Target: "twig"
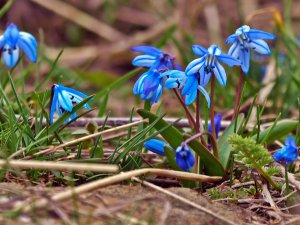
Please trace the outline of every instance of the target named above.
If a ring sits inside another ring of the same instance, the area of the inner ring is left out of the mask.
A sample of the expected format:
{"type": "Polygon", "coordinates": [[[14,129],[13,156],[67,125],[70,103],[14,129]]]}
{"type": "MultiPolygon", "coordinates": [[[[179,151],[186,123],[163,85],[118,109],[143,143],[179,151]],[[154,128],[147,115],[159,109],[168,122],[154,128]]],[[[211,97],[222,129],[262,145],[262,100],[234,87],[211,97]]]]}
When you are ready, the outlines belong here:
{"type": "Polygon", "coordinates": [[[182,197],[178,195],[160,187],[146,181],[143,181],[139,179],[136,177],[132,177],[132,180],[136,181],[148,187],[152,188],[165,194],[172,197],[189,205],[198,209],[203,212],[208,214],[226,223],[227,224],[234,225],[237,224],[233,222],[224,217],[221,216],[214,212],[213,212],[206,208],[182,197]]]}
{"type": "MultiPolygon", "coordinates": [[[[68,127],[84,127],[88,124],[92,122],[96,122],[98,126],[102,126],[105,122],[107,127],[112,126],[119,126],[127,124],[133,122],[140,121],[142,117],[133,117],[132,120],[128,117],[110,117],[106,120],[106,118],[98,117],[82,117],[84,118],[79,118],[75,121],[69,124],[68,127]]],[[[174,122],[179,119],[177,118],[164,118],[165,121],[169,123],[174,123],[174,126],[181,128],[186,127],[190,127],[190,123],[189,123],[188,119],[184,119],[184,118],[179,121],[175,123],[174,122]]],[[[226,128],[230,125],[231,121],[227,120],[222,120],[222,125],[221,123],[222,128],[226,128]]],[[[42,122],[43,126],[47,125],[45,118],[42,122]]],[[[35,121],[35,118],[31,118],[32,123],[36,122],[35,121]]],[[[202,121],[202,125],[204,126],[204,121],[202,121]]]]}
{"type": "MultiPolygon", "coordinates": [[[[51,201],[63,201],[68,199],[75,195],[79,195],[84,193],[89,192],[98,188],[117,183],[137,176],[149,174],[157,175],[161,176],[174,177],[180,179],[191,180],[195,181],[208,182],[213,182],[221,180],[223,178],[217,176],[211,177],[209,176],[183,172],[170,170],[158,169],[146,168],[148,169],[140,169],[126,172],[115,175],[91,182],[74,188],[70,188],[67,190],[56,194],[51,197],[51,201]]],[[[27,212],[33,209],[42,208],[48,205],[48,199],[42,199],[35,201],[30,200],[21,203],[15,207],[15,210],[20,211],[27,212]]]]}
{"type": "Polygon", "coordinates": [[[0,160],[0,167],[3,168],[8,168],[27,169],[31,169],[52,170],[73,171],[91,171],[95,172],[112,173],[116,173],[119,171],[119,167],[116,165],[111,165],[91,163],[83,163],[61,162],[42,161],[32,160],[27,160],[29,161],[21,160],[0,160]]]}

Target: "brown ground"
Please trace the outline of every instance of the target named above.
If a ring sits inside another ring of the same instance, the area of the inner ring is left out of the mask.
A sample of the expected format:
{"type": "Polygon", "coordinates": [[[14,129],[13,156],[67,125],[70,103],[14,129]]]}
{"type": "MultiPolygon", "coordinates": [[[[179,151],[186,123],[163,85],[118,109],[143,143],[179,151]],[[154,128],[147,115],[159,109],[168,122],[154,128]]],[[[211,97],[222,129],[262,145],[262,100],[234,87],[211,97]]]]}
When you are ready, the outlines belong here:
{"type": "MultiPolygon", "coordinates": [[[[186,204],[155,190],[137,185],[115,185],[103,188],[70,200],[62,203],[52,203],[43,209],[34,211],[33,213],[21,215],[15,219],[0,218],[0,224],[5,224],[9,225],[14,224],[170,224],[174,225],[179,224],[224,224],[223,222],[186,204]]],[[[237,224],[248,224],[253,222],[254,214],[234,205],[224,205],[216,203],[212,203],[197,192],[186,188],[169,188],[168,190],[207,208],[233,221],[237,224]]],[[[27,196],[31,196],[47,197],[56,192],[61,188],[42,189],[38,187],[33,187],[25,188],[20,185],[9,183],[0,183],[0,210],[6,210],[13,206],[10,204],[24,200],[27,196]]]]}

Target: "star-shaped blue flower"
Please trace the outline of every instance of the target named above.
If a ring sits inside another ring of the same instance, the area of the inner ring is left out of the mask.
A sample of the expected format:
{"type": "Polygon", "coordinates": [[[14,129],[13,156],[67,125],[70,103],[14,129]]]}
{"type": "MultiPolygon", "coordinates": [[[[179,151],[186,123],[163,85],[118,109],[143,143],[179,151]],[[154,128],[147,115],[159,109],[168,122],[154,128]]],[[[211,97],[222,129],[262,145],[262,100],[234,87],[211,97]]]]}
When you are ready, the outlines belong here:
{"type": "Polygon", "coordinates": [[[262,39],[268,40],[277,38],[276,36],[270,33],[263,31],[255,29],[251,29],[248,25],[244,25],[237,29],[235,33],[229,36],[226,41],[227,44],[232,44],[229,50],[228,54],[240,60],[242,69],[245,74],[247,74],[249,70],[250,60],[250,51],[251,49],[261,54],[266,55],[270,55],[270,50],[268,44],[262,39]]]}
{"type": "Polygon", "coordinates": [[[11,68],[15,66],[19,58],[19,49],[22,49],[25,54],[29,59],[30,61],[35,63],[37,60],[37,43],[35,38],[30,34],[26,32],[19,31],[19,30],[15,24],[11,23],[10,23],[5,30],[3,35],[0,36],[0,49],[3,48],[3,54],[2,54],[4,62],[7,67],[11,68]]]}
{"type": "Polygon", "coordinates": [[[285,144],[285,146],[281,149],[275,152],[273,156],[274,160],[279,163],[285,166],[287,166],[294,162],[298,157],[298,152],[299,150],[296,145],[294,138],[291,136],[290,136],[286,139],[285,144]]]}
{"type": "MultiPolygon", "coordinates": [[[[240,61],[233,57],[222,53],[221,49],[217,45],[212,45],[207,49],[199,45],[193,45],[192,47],[194,54],[201,57],[196,59],[189,63],[186,69],[186,73],[189,79],[188,79],[187,83],[198,83],[198,79],[200,84],[204,87],[206,86],[212,74],[213,73],[216,78],[221,85],[224,86],[226,85],[226,73],[223,67],[220,63],[220,61],[230,66],[238,66],[241,64],[240,61]],[[200,74],[200,78],[199,75],[197,75],[200,74]]],[[[189,89],[189,84],[186,89],[189,89]]]]}
{"type": "MultiPolygon", "coordinates": [[[[66,111],[71,112],[73,108],[73,106],[83,101],[83,99],[88,97],[88,96],[78,91],[64,86],[60,84],[56,84],[52,86],[52,90],[50,112],[50,124],[52,124],[55,111],[57,112],[59,116],[63,114],[66,111]]],[[[67,123],[70,119],[73,119],[77,117],[76,113],[74,113],[67,119],[67,123]]],[[[90,109],[91,109],[89,105],[85,103],[84,107],[89,110],[90,109]]]]}
{"type": "Polygon", "coordinates": [[[190,149],[189,149],[187,145],[180,145],[176,150],[176,164],[183,170],[187,172],[188,171],[193,167],[195,163],[195,159],[193,154],[190,149]]]}

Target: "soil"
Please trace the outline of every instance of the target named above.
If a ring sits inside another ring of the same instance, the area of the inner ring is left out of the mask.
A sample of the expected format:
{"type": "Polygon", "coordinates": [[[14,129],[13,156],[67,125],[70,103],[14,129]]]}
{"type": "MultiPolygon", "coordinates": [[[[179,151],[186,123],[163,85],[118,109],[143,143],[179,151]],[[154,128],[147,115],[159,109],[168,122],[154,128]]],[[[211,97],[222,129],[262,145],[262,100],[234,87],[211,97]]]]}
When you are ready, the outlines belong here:
{"type": "MultiPolygon", "coordinates": [[[[170,224],[174,225],[181,224],[212,224],[221,225],[225,223],[199,210],[180,201],[152,189],[138,185],[112,185],[84,195],[79,196],[62,203],[51,203],[46,207],[27,214],[23,214],[13,219],[5,217],[0,218],[0,224],[10,225],[13,224],[170,224]]],[[[198,192],[190,189],[173,187],[167,189],[216,213],[231,220],[237,224],[250,224],[257,219],[253,213],[232,204],[224,205],[226,204],[213,203],[204,197],[198,192]]],[[[38,198],[47,198],[63,188],[43,188],[30,186],[25,187],[18,184],[8,183],[0,183],[0,211],[11,209],[16,202],[25,200],[29,196],[35,196],[38,198]]]]}

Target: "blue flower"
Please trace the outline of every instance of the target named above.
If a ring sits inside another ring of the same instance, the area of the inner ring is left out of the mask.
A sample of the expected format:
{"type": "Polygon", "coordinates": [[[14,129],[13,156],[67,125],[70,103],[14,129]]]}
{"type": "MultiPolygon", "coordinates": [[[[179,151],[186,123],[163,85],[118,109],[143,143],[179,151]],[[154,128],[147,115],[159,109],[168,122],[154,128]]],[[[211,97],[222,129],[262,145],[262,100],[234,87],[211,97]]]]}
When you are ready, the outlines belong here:
{"type": "MultiPolygon", "coordinates": [[[[221,127],[222,115],[218,113],[218,115],[217,113],[214,117],[214,121],[216,136],[218,139],[218,135],[221,129],[221,127]]],[[[212,133],[212,129],[211,124],[210,122],[208,125],[208,130],[211,134],[212,133]]]]}
{"type": "Polygon", "coordinates": [[[181,169],[185,171],[189,171],[194,165],[195,163],[195,159],[193,154],[189,148],[185,145],[180,145],[176,150],[176,163],[181,169]]]}
{"type": "Polygon", "coordinates": [[[136,82],[134,86],[133,91],[134,95],[138,95],[140,96],[142,100],[150,100],[150,104],[152,105],[154,103],[158,102],[159,99],[162,94],[163,90],[163,80],[160,76],[159,72],[156,70],[148,70],[148,71],[141,75],[139,79],[136,82]]]}
{"type": "Polygon", "coordinates": [[[178,89],[182,89],[187,79],[185,72],[178,70],[168,70],[162,73],[161,73],[160,77],[163,78],[167,77],[167,78],[165,82],[165,86],[169,89],[177,88],[178,89]]]}
{"type": "Polygon", "coordinates": [[[226,41],[227,44],[232,44],[232,45],[229,50],[228,54],[240,60],[241,62],[241,66],[244,73],[247,74],[249,70],[250,58],[250,49],[252,49],[257,52],[264,55],[268,55],[270,54],[270,50],[268,44],[262,39],[275,39],[276,36],[270,33],[264,31],[253,29],[252,29],[247,25],[243,25],[243,26],[237,29],[235,33],[229,36],[226,41]]]}
{"type": "Polygon", "coordinates": [[[177,68],[173,68],[173,62],[175,58],[175,57],[168,53],[151,46],[134,46],[136,47],[132,47],[132,51],[139,52],[143,53],[145,55],[140,55],[135,57],[132,63],[135,66],[139,66],[156,69],[159,70],[173,69],[177,69],[180,67],[176,64],[175,64],[177,68]]]}
{"type": "Polygon", "coordinates": [[[30,61],[35,63],[37,60],[37,43],[35,38],[30,34],[26,32],[19,31],[19,30],[15,24],[11,23],[7,26],[7,27],[3,35],[0,36],[0,49],[3,48],[3,60],[7,67],[11,68],[15,66],[19,58],[19,49],[22,49],[25,54],[29,59],[30,61]]]}
{"type": "Polygon", "coordinates": [[[195,101],[197,94],[197,90],[198,90],[204,95],[208,105],[209,108],[210,106],[210,98],[208,93],[207,92],[200,83],[200,86],[197,81],[198,80],[192,79],[195,77],[193,76],[187,76],[185,72],[178,70],[170,70],[163,72],[160,76],[163,78],[167,77],[166,81],[165,82],[165,86],[169,89],[175,88],[179,89],[183,89],[182,94],[185,95],[185,105],[189,105],[195,101]]]}
{"type": "Polygon", "coordinates": [[[151,139],[149,140],[144,143],[144,147],[153,152],[159,155],[165,156],[165,152],[164,147],[167,146],[170,148],[171,148],[168,144],[160,140],[155,139],[151,139]]]}
{"type": "Polygon", "coordinates": [[[295,161],[298,157],[298,152],[299,150],[296,145],[294,138],[291,136],[290,136],[286,139],[285,144],[285,146],[279,150],[275,152],[275,153],[273,156],[274,160],[279,163],[280,163],[285,166],[287,166],[295,161]]]}
{"type": "Polygon", "coordinates": [[[217,45],[212,45],[207,49],[201,46],[197,45],[193,45],[192,48],[194,53],[201,58],[196,59],[189,63],[186,69],[187,76],[192,76],[191,78],[193,83],[198,81],[204,88],[207,84],[212,74],[213,73],[216,78],[221,85],[224,86],[226,85],[226,73],[223,67],[219,62],[219,61],[231,66],[237,65],[236,66],[240,65],[240,61],[233,57],[222,53],[221,49],[217,45]],[[200,77],[197,75],[200,74],[200,77]]]}
{"type": "MultiPolygon", "coordinates": [[[[50,111],[50,124],[52,124],[55,111],[57,111],[58,115],[62,115],[65,111],[71,112],[73,108],[74,105],[80,103],[83,99],[88,97],[88,96],[78,91],[64,86],[60,84],[56,84],[52,86],[51,106],[50,111]]],[[[70,119],[73,119],[77,117],[76,113],[74,113],[67,119],[67,123],[70,119]]],[[[85,103],[84,107],[87,109],[91,109],[89,105],[85,103]]]]}

